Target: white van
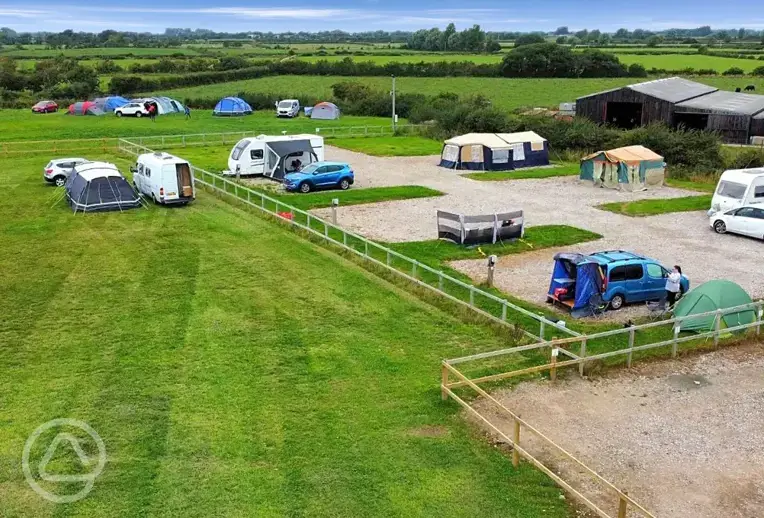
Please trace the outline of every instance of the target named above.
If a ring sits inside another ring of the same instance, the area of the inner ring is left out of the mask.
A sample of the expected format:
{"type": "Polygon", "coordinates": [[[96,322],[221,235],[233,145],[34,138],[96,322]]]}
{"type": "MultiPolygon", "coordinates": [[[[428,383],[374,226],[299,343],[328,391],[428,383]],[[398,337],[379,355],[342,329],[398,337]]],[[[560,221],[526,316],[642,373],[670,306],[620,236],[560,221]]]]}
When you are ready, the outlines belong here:
{"type": "Polygon", "coordinates": [[[757,203],[764,203],[764,168],[753,168],[749,169],[727,170],[721,176],[712,199],[712,206],[707,215],[711,216],[718,212],[725,212],[746,205],[757,203]]]}
{"type": "Polygon", "coordinates": [[[133,173],[133,183],[137,191],[141,194],[152,199],[155,203],[168,204],[186,204],[195,199],[195,190],[193,174],[189,163],[185,160],[166,153],[145,153],[138,157],[136,167],[130,169],[133,173]]]}
{"type": "Polygon", "coordinates": [[[320,136],[309,134],[271,136],[261,135],[242,139],[233,147],[229,156],[228,165],[229,169],[223,172],[224,175],[261,175],[277,180],[281,180],[285,174],[314,162],[324,160],[324,139],[320,136]]]}
{"type": "Polygon", "coordinates": [[[300,104],[298,100],[292,99],[287,100],[283,100],[276,103],[276,111],[277,117],[286,117],[293,118],[299,116],[300,104]]]}

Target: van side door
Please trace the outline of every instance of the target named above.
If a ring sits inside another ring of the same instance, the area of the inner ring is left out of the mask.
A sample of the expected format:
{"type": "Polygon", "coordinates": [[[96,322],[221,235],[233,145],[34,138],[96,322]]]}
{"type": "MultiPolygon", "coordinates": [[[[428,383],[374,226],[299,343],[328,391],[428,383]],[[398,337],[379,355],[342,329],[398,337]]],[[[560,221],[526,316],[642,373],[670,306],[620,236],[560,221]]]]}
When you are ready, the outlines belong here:
{"type": "Polygon", "coordinates": [[[644,290],[646,293],[645,300],[658,300],[662,299],[665,291],[666,280],[668,273],[663,267],[655,263],[645,263],[646,275],[644,281],[644,290]]]}
{"type": "Polygon", "coordinates": [[[645,289],[645,278],[646,274],[645,269],[641,263],[637,263],[635,264],[630,264],[626,266],[625,279],[627,294],[626,293],[627,300],[631,302],[636,301],[645,301],[648,297],[648,293],[645,289]]]}

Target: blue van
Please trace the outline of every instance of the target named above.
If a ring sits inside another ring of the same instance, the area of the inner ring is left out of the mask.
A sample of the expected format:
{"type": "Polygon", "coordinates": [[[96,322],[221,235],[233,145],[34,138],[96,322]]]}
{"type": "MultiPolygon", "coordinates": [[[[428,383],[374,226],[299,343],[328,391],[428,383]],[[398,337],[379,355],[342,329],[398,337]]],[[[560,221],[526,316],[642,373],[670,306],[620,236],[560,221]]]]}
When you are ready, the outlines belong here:
{"type": "MultiPolygon", "coordinates": [[[[614,310],[620,309],[624,304],[654,300],[660,300],[664,297],[666,280],[670,270],[653,259],[629,252],[619,250],[599,252],[587,255],[575,253],[560,253],[555,256],[555,264],[547,300],[551,303],[557,303],[569,309],[574,317],[592,315],[600,306],[607,305],[614,310]]],[[[680,282],[680,289],[682,294],[689,290],[689,280],[683,275],[680,282]]]]}

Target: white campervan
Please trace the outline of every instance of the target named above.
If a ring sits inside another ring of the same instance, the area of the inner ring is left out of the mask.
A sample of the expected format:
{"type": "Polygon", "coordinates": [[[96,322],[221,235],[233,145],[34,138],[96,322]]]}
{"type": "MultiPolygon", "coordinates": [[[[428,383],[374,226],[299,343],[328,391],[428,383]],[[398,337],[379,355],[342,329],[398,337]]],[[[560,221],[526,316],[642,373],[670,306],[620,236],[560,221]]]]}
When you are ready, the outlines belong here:
{"type": "Polygon", "coordinates": [[[163,152],[142,154],[138,157],[136,167],[130,169],[133,173],[133,184],[138,192],[160,204],[185,204],[195,199],[195,190],[193,174],[187,160],[163,152]]]}
{"type": "Polygon", "coordinates": [[[754,203],[764,203],[764,168],[753,168],[749,169],[727,170],[721,176],[712,199],[712,206],[708,212],[709,216],[718,212],[725,212],[746,205],[754,203]]]}
{"type": "Polygon", "coordinates": [[[283,100],[276,103],[276,111],[277,117],[286,117],[293,118],[299,115],[300,108],[300,104],[298,100],[292,99],[283,100]]]}
{"type": "Polygon", "coordinates": [[[242,139],[233,148],[229,156],[228,165],[229,169],[222,174],[228,175],[261,175],[277,180],[282,180],[286,173],[293,172],[313,162],[324,160],[324,142],[323,137],[309,134],[295,135],[271,136],[262,135],[242,139]]]}

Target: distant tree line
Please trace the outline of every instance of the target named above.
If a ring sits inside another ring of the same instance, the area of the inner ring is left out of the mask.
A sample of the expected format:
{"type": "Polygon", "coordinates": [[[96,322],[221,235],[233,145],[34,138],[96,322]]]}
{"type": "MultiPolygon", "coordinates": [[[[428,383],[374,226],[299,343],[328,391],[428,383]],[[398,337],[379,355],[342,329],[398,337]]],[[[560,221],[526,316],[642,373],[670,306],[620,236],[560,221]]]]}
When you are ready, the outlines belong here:
{"type": "Polygon", "coordinates": [[[764,39],[764,31],[742,28],[734,30],[713,30],[709,25],[691,29],[670,29],[659,31],[620,28],[613,32],[583,29],[572,33],[565,25],[551,32],[532,32],[482,31],[477,25],[459,32],[451,22],[444,30],[437,28],[414,31],[383,31],[347,32],[338,30],[311,32],[304,31],[279,33],[254,31],[230,33],[204,29],[168,28],[161,34],[138,32],[107,30],[96,33],[76,32],[70,29],[58,33],[48,32],[17,32],[7,27],[0,27],[0,45],[44,44],[54,48],[134,47],[174,47],[186,43],[205,41],[220,41],[226,47],[241,46],[243,41],[266,43],[361,43],[377,44],[404,43],[410,48],[420,50],[447,50],[477,52],[498,51],[498,41],[514,41],[529,35],[558,37],[558,43],[605,45],[615,43],[636,42],[656,45],[667,41],[689,43],[697,43],[698,38],[714,43],[738,41],[754,41],[764,39]]]}

